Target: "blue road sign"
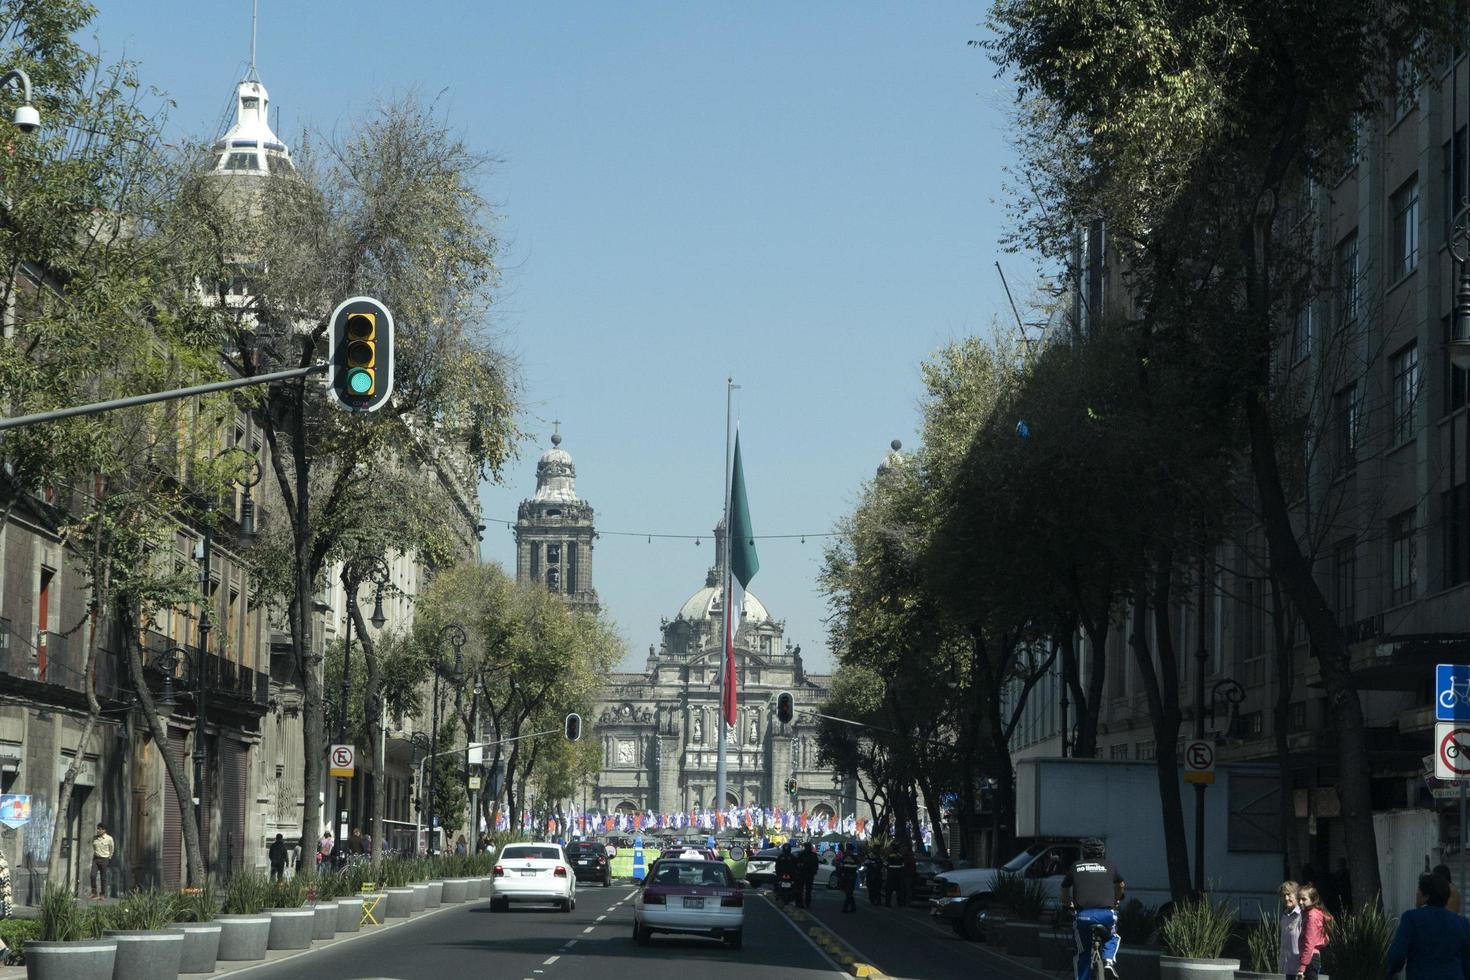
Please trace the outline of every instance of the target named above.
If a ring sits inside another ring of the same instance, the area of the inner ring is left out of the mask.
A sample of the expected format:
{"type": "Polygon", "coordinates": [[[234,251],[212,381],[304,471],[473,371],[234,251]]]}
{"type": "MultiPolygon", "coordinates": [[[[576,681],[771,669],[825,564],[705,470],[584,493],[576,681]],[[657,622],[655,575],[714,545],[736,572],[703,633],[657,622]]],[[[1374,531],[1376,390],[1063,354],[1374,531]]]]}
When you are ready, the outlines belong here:
{"type": "Polygon", "coordinates": [[[1470,664],[1438,664],[1436,670],[1436,720],[1443,722],[1455,722],[1470,721],[1470,664]]]}
{"type": "Polygon", "coordinates": [[[644,848],[644,841],[643,836],[639,835],[634,837],[633,868],[633,876],[635,880],[642,881],[646,874],[644,848]]]}

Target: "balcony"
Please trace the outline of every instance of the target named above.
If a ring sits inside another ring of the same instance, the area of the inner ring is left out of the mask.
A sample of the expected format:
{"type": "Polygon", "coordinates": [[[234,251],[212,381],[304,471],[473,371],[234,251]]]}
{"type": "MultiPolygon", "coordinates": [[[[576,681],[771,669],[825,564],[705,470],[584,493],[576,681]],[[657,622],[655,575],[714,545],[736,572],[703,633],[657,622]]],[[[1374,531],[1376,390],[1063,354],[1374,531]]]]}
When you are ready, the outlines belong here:
{"type": "MultiPolygon", "coordinates": [[[[41,703],[74,704],[84,706],[88,686],[83,671],[86,655],[83,632],[70,635],[42,630],[33,636],[27,631],[17,629],[11,620],[0,617],[0,672],[12,686],[25,689],[27,695],[41,703]],[[58,696],[62,691],[71,696],[58,696]]],[[[125,696],[123,680],[125,675],[118,652],[105,646],[98,650],[92,673],[92,686],[100,702],[116,701],[125,696]]]]}

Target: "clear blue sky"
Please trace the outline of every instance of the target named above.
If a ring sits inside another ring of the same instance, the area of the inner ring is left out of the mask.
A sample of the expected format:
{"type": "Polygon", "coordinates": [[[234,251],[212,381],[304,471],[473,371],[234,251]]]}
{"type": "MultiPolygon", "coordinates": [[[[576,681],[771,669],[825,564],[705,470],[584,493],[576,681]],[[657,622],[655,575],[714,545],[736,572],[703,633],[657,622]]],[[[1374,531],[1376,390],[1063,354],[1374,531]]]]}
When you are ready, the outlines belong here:
{"type": "MultiPolygon", "coordinates": [[[[289,143],[307,126],[329,133],[409,88],[436,97],[469,144],[502,160],[484,187],[499,209],[506,285],[492,326],[522,364],[526,426],[538,436],[482,498],[488,517],[513,520],[556,418],[578,467],[578,486],[607,530],[705,533],[718,519],[722,501],[725,377],[735,377],[752,519],[758,533],[829,532],[895,438],[915,443],[920,361],[949,339],[982,332],[1009,311],[993,263],[999,257],[1014,287],[1033,276],[1024,260],[1000,254],[1008,88],[968,40],[981,36],[982,2],[520,3],[261,0],[258,65],[289,143]]],[[[177,102],[170,129],[177,139],[215,136],[249,57],[250,0],[102,0],[94,31],[105,53],[141,59],[143,77],[177,102]]],[[[603,536],[595,550],[595,585],[639,665],[659,626],[700,585],[713,554],[712,545],[603,536]]],[[[810,669],[827,669],[825,604],[815,585],[822,539],[759,543],[761,569],[751,587],[801,646],[810,669]]],[[[511,533],[491,524],[485,556],[513,566],[511,533]]]]}

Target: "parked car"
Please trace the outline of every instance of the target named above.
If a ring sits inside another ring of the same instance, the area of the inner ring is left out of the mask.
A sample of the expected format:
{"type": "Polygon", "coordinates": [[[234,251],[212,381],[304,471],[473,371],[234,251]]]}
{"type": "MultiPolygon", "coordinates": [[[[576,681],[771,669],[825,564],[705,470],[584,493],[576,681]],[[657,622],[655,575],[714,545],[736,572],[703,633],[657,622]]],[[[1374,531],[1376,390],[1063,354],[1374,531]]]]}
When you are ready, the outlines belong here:
{"type": "Polygon", "coordinates": [[[749,858],[745,879],[752,887],[775,882],[776,877],[775,870],[775,862],[781,852],[779,848],[767,848],[756,853],[749,858]]]}
{"type": "Polygon", "coordinates": [[[603,887],[610,887],[612,878],[610,859],[605,845],[594,841],[582,841],[570,842],[564,849],[577,881],[586,880],[602,883],[603,887]]]}
{"type": "Polygon", "coordinates": [[[729,948],[740,949],[743,936],[744,896],[729,869],[722,861],[680,858],[661,858],[653,863],[634,898],[633,938],[639,945],[648,945],[654,932],[703,935],[722,940],[729,948]]]}
{"type": "Polygon", "coordinates": [[[948,859],[923,856],[917,857],[911,898],[916,901],[926,900],[936,895],[935,880],[937,875],[955,869],[955,864],[948,859]]]}
{"type": "Polygon", "coordinates": [[[518,843],[504,845],[493,869],[491,903],[492,912],[507,912],[510,902],[519,902],[557,905],[562,912],[571,912],[576,906],[576,877],[561,845],[549,842],[532,844],[518,843]]]}

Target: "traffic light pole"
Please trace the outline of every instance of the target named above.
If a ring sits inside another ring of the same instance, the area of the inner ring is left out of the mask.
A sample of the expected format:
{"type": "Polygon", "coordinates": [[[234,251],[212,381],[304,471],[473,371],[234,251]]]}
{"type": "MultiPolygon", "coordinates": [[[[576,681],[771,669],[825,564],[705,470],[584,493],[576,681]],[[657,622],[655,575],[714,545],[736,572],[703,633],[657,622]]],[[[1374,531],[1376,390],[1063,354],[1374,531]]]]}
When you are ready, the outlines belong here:
{"type": "Polygon", "coordinates": [[[0,419],[0,431],[20,428],[35,424],[81,416],[99,414],[115,410],[194,396],[293,379],[327,372],[329,365],[324,362],[303,367],[225,381],[193,386],[186,388],[116,399],[17,417],[0,419]]]}

